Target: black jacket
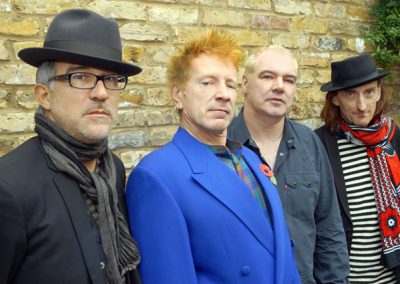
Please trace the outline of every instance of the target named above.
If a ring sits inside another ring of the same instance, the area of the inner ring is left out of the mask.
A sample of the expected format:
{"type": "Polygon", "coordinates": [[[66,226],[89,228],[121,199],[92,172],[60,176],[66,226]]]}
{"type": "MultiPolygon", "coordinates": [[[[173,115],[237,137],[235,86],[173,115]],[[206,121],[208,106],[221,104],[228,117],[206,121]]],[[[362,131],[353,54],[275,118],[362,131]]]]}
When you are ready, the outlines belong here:
{"type": "MultiPolygon", "coordinates": [[[[44,150],[38,138],[34,137],[0,159],[0,283],[39,283],[43,284],[64,283],[82,284],[91,283],[105,283],[104,277],[101,269],[97,243],[95,234],[91,226],[84,199],[79,186],[76,181],[67,175],[58,171],[44,150]]],[[[118,158],[114,157],[117,168],[117,187],[120,210],[126,215],[126,209],[123,194],[125,182],[125,173],[123,165],[118,158]]],[[[128,281],[132,283],[141,283],[137,273],[135,271],[128,281]]]]}

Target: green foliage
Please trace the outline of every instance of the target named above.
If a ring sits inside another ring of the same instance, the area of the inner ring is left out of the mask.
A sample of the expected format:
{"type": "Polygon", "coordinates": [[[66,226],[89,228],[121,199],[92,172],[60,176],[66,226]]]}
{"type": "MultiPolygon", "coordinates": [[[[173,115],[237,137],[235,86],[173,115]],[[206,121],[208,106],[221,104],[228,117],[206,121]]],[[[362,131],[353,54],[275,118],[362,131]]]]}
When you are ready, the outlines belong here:
{"type": "Polygon", "coordinates": [[[371,13],[377,20],[366,30],[365,39],[367,43],[371,44],[374,50],[372,54],[377,61],[379,63],[387,70],[389,71],[392,65],[400,62],[400,0],[382,0],[379,1],[371,7],[371,13]]]}

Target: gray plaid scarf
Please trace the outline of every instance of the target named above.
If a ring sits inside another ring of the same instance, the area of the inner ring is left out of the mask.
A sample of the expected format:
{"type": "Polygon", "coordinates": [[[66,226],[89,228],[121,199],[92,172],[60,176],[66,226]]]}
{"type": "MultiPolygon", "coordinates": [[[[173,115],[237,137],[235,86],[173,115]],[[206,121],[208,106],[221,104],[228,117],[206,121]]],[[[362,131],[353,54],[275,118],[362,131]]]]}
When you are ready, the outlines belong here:
{"type": "Polygon", "coordinates": [[[43,146],[58,170],[69,175],[78,182],[86,199],[87,209],[98,225],[102,240],[102,244],[104,252],[107,258],[105,270],[106,282],[114,284],[124,283],[124,274],[128,271],[135,269],[141,259],[136,245],[129,232],[126,220],[118,207],[118,197],[116,191],[116,172],[112,154],[108,147],[107,138],[96,144],[85,144],[78,141],[73,138],[54,122],[43,115],[43,109],[39,108],[35,115],[35,130],[40,138],[43,146]],[[80,161],[99,159],[98,167],[95,172],[90,173],[80,161]]]}

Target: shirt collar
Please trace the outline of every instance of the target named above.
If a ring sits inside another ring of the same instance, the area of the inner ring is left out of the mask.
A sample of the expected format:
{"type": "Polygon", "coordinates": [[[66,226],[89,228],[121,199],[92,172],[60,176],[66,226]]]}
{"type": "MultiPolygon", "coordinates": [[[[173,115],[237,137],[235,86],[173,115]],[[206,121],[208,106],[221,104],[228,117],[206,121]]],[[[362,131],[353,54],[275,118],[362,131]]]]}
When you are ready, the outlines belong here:
{"type": "Polygon", "coordinates": [[[291,124],[290,126],[289,121],[286,117],[285,120],[283,138],[286,143],[286,144],[289,149],[294,148],[296,148],[295,140],[295,136],[291,124]]]}
{"type": "Polygon", "coordinates": [[[228,139],[227,140],[226,145],[213,145],[203,144],[205,145],[217,156],[224,156],[229,157],[230,155],[234,155],[238,157],[242,156],[242,146],[240,142],[235,141],[228,139]]]}

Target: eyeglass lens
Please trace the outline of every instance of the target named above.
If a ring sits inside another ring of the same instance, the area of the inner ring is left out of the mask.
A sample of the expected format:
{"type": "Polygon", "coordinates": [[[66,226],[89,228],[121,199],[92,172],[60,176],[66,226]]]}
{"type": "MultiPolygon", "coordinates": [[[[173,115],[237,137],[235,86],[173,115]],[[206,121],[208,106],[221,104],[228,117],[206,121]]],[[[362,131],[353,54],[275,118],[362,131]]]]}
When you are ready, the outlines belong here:
{"type": "Polygon", "coordinates": [[[127,82],[127,78],[122,75],[115,75],[97,76],[93,74],[89,73],[79,72],[71,73],[69,79],[70,77],[70,83],[72,87],[85,89],[94,88],[96,85],[98,80],[102,80],[104,84],[105,88],[112,90],[121,90],[125,88],[127,82]]]}

